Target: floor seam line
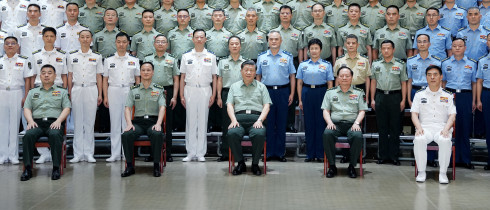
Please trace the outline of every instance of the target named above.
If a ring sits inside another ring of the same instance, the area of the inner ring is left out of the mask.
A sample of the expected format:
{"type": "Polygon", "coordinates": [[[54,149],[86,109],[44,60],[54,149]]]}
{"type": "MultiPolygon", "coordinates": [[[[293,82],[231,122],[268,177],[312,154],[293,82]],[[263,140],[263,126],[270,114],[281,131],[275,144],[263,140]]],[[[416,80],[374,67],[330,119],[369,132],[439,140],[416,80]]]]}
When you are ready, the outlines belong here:
{"type": "Polygon", "coordinates": [[[242,190],[239,203],[239,207],[238,210],[241,210],[243,198],[246,184],[246,179],[247,181],[248,176],[245,176],[245,178],[243,184],[242,190]]]}
{"type": "Polygon", "coordinates": [[[66,183],[65,185],[56,191],[47,196],[46,198],[37,203],[28,209],[30,210],[34,208],[43,202],[47,200],[55,194],[61,190],[65,188],[66,188],[66,183]]]}

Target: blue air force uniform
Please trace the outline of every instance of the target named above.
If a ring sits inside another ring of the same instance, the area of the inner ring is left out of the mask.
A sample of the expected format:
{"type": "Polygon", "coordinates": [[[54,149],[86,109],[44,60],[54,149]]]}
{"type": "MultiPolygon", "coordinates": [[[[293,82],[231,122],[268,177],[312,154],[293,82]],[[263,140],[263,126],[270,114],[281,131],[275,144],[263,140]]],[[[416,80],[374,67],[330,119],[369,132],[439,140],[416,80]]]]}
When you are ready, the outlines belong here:
{"type": "Polygon", "coordinates": [[[432,30],[427,26],[417,31],[415,37],[413,44],[413,49],[417,49],[417,42],[416,37],[420,34],[426,34],[430,36],[430,42],[431,44],[429,48],[429,53],[438,57],[441,59],[443,59],[447,58],[447,55],[446,50],[448,50],[452,48],[452,44],[451,33],[449,28],[446,28],[440,25],[439,25],[433,30],[432,30]]]}
{"type": "Polygon", "coordinates": [[[468,25],[467,17],[467,13],[465,9],[461,7],[460,7],[455,4],[450,10],[446,5],[443,5],[443,7],[439,9],[440,13],[440,17],[439,24],[444,27],[449,28],[450,28],[451,34],[454,38],[457,34],[458,29],[465,27],[468,25]]]}
{"type": "Polygon", "coordinates": [[[459,29],[459,30],[456,37],[464,39],[466,43],[466,48],[465,55],[469,58],[475,60],[477,60],[486,55],[488,51],[487,48],[487,34],[489,34],[490,33],[490,29],[482,25],[480,25],[477,29],[473,31],[468,25],[468,27],[459,29]]]}
{"type": "Polygon", "coordinates": [[[428,86],[427,80],[426,77],[426,68],[430,66],[441,66],[441,62],[439,57],[432,55],[429,52],[429,56],[425,59],[424,59],[418,54],[409,58],[408,57],[406,68],[407,66],[407,74],[409,79],[413,79],[412,80],[411,101],[413,98],[416,92],[421,89],[428,86]]]}
{"type": "MultiPolygon", "coordinates": [[[[482,106],[483,116],[485,126],[486,138],[487,147],[490,147],[490,91],[490,55],[488,55],[479,60],[478,65],[478,70],[476,76],[477,79],[482,79],[483,81],[483,85],[481,95],[482,106]]],[[[487,165],[490,165],[490,150],[488,150],[489,154],[487,161],[487,165]]]]}

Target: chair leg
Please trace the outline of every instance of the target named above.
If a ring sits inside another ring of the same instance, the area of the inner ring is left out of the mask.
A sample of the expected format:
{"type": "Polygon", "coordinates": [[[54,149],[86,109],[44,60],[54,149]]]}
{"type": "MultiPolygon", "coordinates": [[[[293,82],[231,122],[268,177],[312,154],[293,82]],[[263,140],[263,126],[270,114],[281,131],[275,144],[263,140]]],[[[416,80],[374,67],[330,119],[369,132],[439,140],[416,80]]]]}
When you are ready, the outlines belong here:
{"type": "Polygon", "coordinates": [[[325,151],[324,153],[324,166],[323,175],[326,175],[327,167],[328,160],[327,159],[325,151]]]}
{"type": "Polygon", "coordinates": [[[417,177],[418,173],[417,166],[417,162],[415,161],[414,160],[415,164],[415,177],[417,177]]]}
{"type": "Polygon", "coordinates": [[[266,150],[266,142],[264,142],[264,156],[263,154],[264,158],[264,175],[267,174],[267,162],[266,158],[267,160],[266,156],[267,158],[266,153],[267,155],[266,150]]]}
{"type": "MultiPolygon", "coordinates": [[[[163,151],[164,149],[163,154],[163,166],[166,167],[167,157],[166,143],[164,140],[163,147],[163,151]]],[[[163,167],[162,170],[163,172],[163,167]]]]}
{"type": "Polygon", "coordinates": [[[455,180],[456,171],[455,160],[455,146],[452,146],[452,158],[453,156],[452,160],[453,158],[452,164],[453,168],[452,169],[452,176],[453,174],[452,180],[455,180]]]}
{"type": "Polygon", "coordinates": [[[60,168],[59,166],[60,170],[60,174],[63,175],[64,171],[63,168],[64,170],[64,158],[65,154],[64,154],[65,152],[64,147],[65,143],[63,141],[62,145],[61,158],[60,168]]]}
{"type": "Polygon", "coordinates": [[[360,157],[360,175],[362,178],[363,174],[363,166],[362,168],[363,164],[363,151],[361,148],[360,157]]]}
{"type": "Polygon", "coordinates": [[[163,167],[166,162],[166,151],[163,150],[165,150],[164,146],[165,148],[165,144],[164,144],[161,150],[161,154],[159,164],[159,169],[162,174],[163,172],[163,167]]]}

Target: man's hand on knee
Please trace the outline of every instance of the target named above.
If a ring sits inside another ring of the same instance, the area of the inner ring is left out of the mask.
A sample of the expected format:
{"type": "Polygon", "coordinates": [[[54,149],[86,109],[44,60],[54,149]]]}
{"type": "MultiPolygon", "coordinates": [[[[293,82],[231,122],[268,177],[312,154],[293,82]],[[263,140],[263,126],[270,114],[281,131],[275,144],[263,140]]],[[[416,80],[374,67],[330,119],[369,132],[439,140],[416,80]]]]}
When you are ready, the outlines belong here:
{"type": "Polygon", "coordinates": [[[352,131],[361,131],[361,129],[359,125],[355,124],[353,124],[351,128],[352,131]]]}
{"type": "Polygon", "coordinates": [[[132,124],[128,124],[124,130],[124,132],[129,132],[127,131],[133,130],[134,132],[135,128],[132,124]]]}
{"type": "Polygon", "coordinates": [[[50,129],[60,129],[61,127],[61,122],[58,122],[57,120],[50,125],[50,129]]]}
{"type": "MultiPolygon", "coordinates": [[[[154,124],[156,125],[152,126],[152,130],[159,131],[163,130],[162,129],[162,126],[160,125],[154,124]]],[[[133,127],[134,129],[134,126],[133,127]]]]}
{"type": "Polygon", "coordinates": [[[440,134],[442,136],[445,138],[449,138],[449,134],[450,134],[449,130],[443,129],[440,134]]]}
{"type": "Polygon", "coordinates": [[[336,130],[336,128],[335,124],[331,123],[333,124],[328,124],[327,127],[327,129],[332,130],[336,130]]]}
{"type": "Polygon", "coordinates": [[[39,127],[38,126],[36,122],[32,121],[33,122],[28,123],[26,130],[30,130],[31,129],[39,127]]]}
{"type": "Polygon", "coordinates": [[[235,121],[231,122],[231,123],[228,127],[228,129],[239,127],[240,127],[239,123],[236,121],[235,121]]]}
{"type": "Polygon", "coordinates": [[[415,137],[416,136],[420,136],[424,135],[424,130],[422,129],[416,129],[415,137]]]}

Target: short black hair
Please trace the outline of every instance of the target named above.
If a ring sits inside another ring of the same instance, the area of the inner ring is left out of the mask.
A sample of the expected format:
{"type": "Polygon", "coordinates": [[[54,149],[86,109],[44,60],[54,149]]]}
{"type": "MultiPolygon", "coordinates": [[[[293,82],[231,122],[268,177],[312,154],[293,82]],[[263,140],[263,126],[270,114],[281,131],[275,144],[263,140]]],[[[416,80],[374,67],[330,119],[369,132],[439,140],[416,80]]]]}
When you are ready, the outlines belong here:
{"type": "Polygon", "coordinates": [[[395,45],[393,41],[389,40],[384,40],[381,44],[380,46],[382,46],[382,45],[387,43],[391,44],[392,48],[395,48],[395,45]]]}
{"type": "Polygon", "coordinates": [[[350,38],[352,38],[356,40],[357,43],[358,41],[358,37],[354,34],[349,34],[346,36],[346,40],[350,38]]]}
{"type": "Polygon", "coordinates": [[[32,4],[29,4],[27,8],[31,7],[32,6],[36,7],[39,11],[40,13],[41,11],[41,9],[39,5],[34,3],[30,3],[32,4]]]}
{"type": "Polygon", "coordinates": [[[433,10],[437,12],[437,14],[441,14],[440,13],[439,9],[434,7],[431,7],[427,9],[426,12],[427,13],[429,12],[427,11],[433,10]]]}
{"type": "Polygon", "coordinates": [[[386,10],[387,11],[389,10],[387,9],[394,8],[395,8],[399,14],[399,7],[395,5],[391,5],[387,7],[386,10]]]}
{"type": "Polygon", "coordinates": [[[352,77],[353,75],[353,70],[350,68],[346,66],[342,66],[338,69],[337,74],[337,78],[339,75],[341,70],[344,69],[348,69],[350,72],[352,77]]]}
{"type": "Polygon", "coordinates": [[[462,38],[454,38],[452,42],[458,41],[459,40],[463,41],[465,47],[466,45],[466,41],[462,38]]]}
{"type": "Polygon", "coordinates": [[[234,35],[232,36],[228,39],[228,44],[229,44],[231,39],[233,38],[237,38],[239,41],[241,45],[241,38],[235,35],[234,35]]]}
{"type": "Polygon", "coordinates": [[[326,7],[322,4],[320,3],[316,3],[311,6],[311,10],[313,11],[313,9],[316,5],[320,5],[322,8],[323,9],[326,7]]]}
{"type": "Polygon", "coordinates": [[[213,14],[216,12],[222,12],[224,16],[225,14],[225,10],[224,10],[221,8],[216,8],[218,9],[214,9],[212,13],[213,14]]]}
{"type": "Polygon", "coordinates": [[[360,5],[356,3],[353,3],[348,6],[348,10],[350,10],[351,7],[358,7],[359,9],[360,10],[361,10],[361,6],[360,5]]]}
{"type": "Polygon", "coordinates": [[[116,17],[118,17],[118,13],[116,9],[112,8],[107,8],[104,12],[104,17],[106,15],[107,11],[115,11],[116,13],[116,17]]]}
{"type": "Polygon", "coordinates": [[[311,40],[308,42],[308,49],[313,45],[317,44],[318,45],[319,45],[321,51],[322,49],[322,44],[321,40],[317,39],[319,38],[315,38],[311,40]]]}
{"type": "Polygon", "coordinates": [[[248,60],[244,61],[241,65],[241,69],[245,68],[244,67],[244,66],[249,65],[255,66],[253,67],[256,68],[256,63],[252,60],[248,60]]]}
{"type": "Polygon", "coordinates": [[[79,36],[80,38],[80,34],[83,32],[89,32],[92,38],[93,36],[93,35],[91,31],[87,29],[83,29],[85,30],[81,30],[79,33],[79,36]]]}
{"type": "Polygon", "coordinates": [[[18,43],[18,39],[16,37],[12,36],[9,36],[5,38],[4,41],[4,42],[8,39],[12,39],[16,41],[17,45],[18,43]]]}
{"type": "Polygon", "coordinates": [[[198,29],[194,30],[193,34],[193,38],[197,32],[203,32],[205,35],[206,37],[206,33],[204,29],[198,29]]]}
{"type": "Polygon", "coordinates": [[[130,40],[130,38],[128,34],[124,32],[120,32],[116,34],[116,39],[119,37],[126,37],[129,42],[130,40]]]}
{"type": "Polygon", "coordinates": [[[142,66],[146,64],[150,64],[152,68],[153,72],[154,70],[154,64],[152,62],[146,61],[147,62],[143,62],[140,66],[140,70],[142,66]]]}
{"type": "Polygon", "coordinates": [[[52,27],[45,27],[42,31],[42,35],[44,36],[46,32],[50,32],[54,33],[55,37],[57,34],[56,29],[55,29],[52,27]]]}
{"type": "Polygon", "coordinates": [[[430,36],[427,34],[418,34],[416,38],[417,39],[421,36],[425,36],[429,39],[428,40],[430,44],[430,36]]]}
{"type": "Polygon", "coordinates": [[[42,69],[46,68],[50,68],[54,70],[55,73],[56,71],[56,70],[54,66],[50,64],[46,64],[41,67],[41,72],[42,70],[42,69]]]}
{"type": "Polygon", "coordinates": [[[143,18],[144,13],[150,12],[151,13],[154,15],[154,11],[149,9],[146,9],[141,13],[143,18]]]}
{"type": "Polygon", "coordinates": [[[435,65],[431,65],[427,67],[426,70],[426,76],[428,72],[428,71],[433,69],[437,69],[440,75],[441,74],[442,76],[442,71],[441,67],[435,65]]]}
{"type": "Polygon", "coordinates": [[[189,15],[189,13],[188,9],[184,9],[186,8],[183,9],[179,9],[177,12],[177,14],[181,12],[182,11],[184,11],[188,13],[189,15]]]}
{"type": "Polygon", "coordinates": [[[69,4],[68,2],[65,8],[66,8],[65,11],[70,5],[74,5],[78,8],[76,9],[79,9],[79,5],[78,4],[74,2],[70,2],[69,4]]]}
{"type": "Polygon", "coordinates": [[[286,5],[282,5],[279,9],[280,12],[282,9],[289,9],[292,14],[292,8],[290,6],[286,5]]]}
{"type": "Polygon", "coordinates": [[[163,37],[167,39],[167,37],[163,34],[157,34],[154,39],[158,38],[159,37],[163,37]]]}

